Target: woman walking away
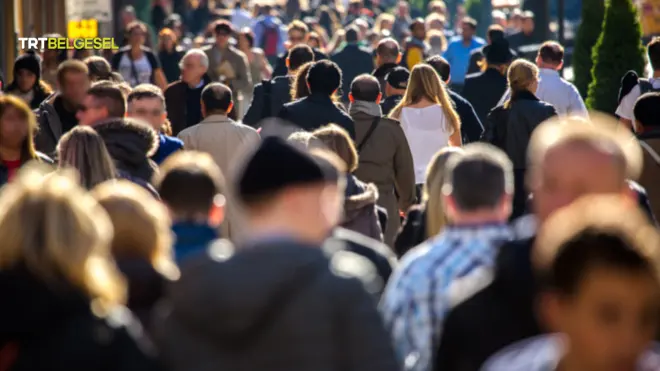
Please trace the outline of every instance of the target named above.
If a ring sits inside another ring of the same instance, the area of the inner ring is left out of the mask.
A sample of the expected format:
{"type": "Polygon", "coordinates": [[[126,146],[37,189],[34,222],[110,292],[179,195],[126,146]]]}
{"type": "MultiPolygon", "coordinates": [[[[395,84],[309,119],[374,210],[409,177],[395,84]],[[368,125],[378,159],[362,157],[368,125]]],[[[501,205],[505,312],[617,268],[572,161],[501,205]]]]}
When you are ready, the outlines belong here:
{"type": "Polygon", "coordinates": [[[6,87],[5,92],[12,95],[19,97],[29,105],[32,110],[37,109],[42,102],[53,92],[50,86],[41,79],[41,59],[35,54],[25,54],[18,57],[14,64],[14,72],[13,81],[6,87]]]}
{"type": "Polygon", "coordinates": [[[418,199],[421,194],[421,189],[426,180],[426,170],[434,155],[441,149],[448,146],[461,146],[461,124],[460,119],[438,74],[430,65],[420,64],[413,68],[404,97],[392,111],[389,117],[400,121],[411,148],[415,170],[415,180],[418,190],[418,199]]]}
{"type": "Polygon", "coordinates": [[[535,96],[539,82],[539,70],[537,66],[525,60],[520,59],[512,63],[508,71],[508,85],[511,92],[511,98],[502,105],[494,108],[488,116],[488,122],[486,126],[485,137],[487,141],[503,150],[509,156],[514,166],[514,173],[515,189],[513,205],[512,220],[520,216],[525,212],[528,193],[525,186],[525,176],[527,149],[532,133],[538,125],[557,114],[556,110],[552,105],[541,101],[535,96]]]}
{"type": "Polygon", "coordinates": [[[117,171],[104,143],[100,136],[91,127],[83,126],[79,126],[66,133],[61,139],[57,148],[59,168],[71,168],[76,170],[78,174],[80,183],[83,188],[90,190],[103,182],[117,178],[117,171]]]}
{"type": "Polygon", "coordinates": [[[113,233],[112,224],[101,206],[76,183],[74,176],[68,177],[62,173],[42,174],[35,170],[26,170],[0,194],[0,238],[2,245],[0,252],[0,293],[4,299],[0,310],[0,361],[7,369],[28,371],[49,370],[160,370],[150,346],[144,339],[139,324],[124,306],[126,287],[110,255],[110,243],[113,233]]]}
{"type": "Polygon", "coordinates": [[[114,233],[111,245],[111,250],[119,268],[128,281],[128,308],[133,311],[148,330],[153,306],[162,297],[165,281],[177,279],[179,272],[173,260],[172,251],[171,221],[164,206],[153,198],[146,190],[128,181],[123,180],[118,182],[107,182],[94,189],[92,194],[108,214],[113,225],[114,233]]]}
{"type": "Polygon", "coordinates": [[[52,164],[52,160],[47,156],[35,150],[34,139],[37,129],[37,125],[35,120],[35,116],[25,102],[18,98],[10,95],[5,96],[0,96],[0,186],[1,186],[12,180],[18,170],[25,164],[33,160],[52,164]]]}
{"type": "Polygon", "coordinates": [[[461,148],[457,147],[446,147],[438,152],[433,158],[427,169],[426,180],[422,193],[421,204],[413,206],[408,212],[405,218],[399,233],[396,238],[394,249],[399,259],[412,248],[421,244],[428,239],[437,235],[443,230],[447,220],[444,210],[442,187],[445,178],[444,171],[447,162],[453,155],[459,155],[463,152],[461,148]]]}

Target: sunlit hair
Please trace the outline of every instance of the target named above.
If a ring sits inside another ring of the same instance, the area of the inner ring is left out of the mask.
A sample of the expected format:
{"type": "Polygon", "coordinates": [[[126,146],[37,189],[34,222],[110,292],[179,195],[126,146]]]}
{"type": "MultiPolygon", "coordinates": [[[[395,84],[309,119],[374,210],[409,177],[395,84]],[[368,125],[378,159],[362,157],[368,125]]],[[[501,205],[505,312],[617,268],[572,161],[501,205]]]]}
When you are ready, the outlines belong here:
{"type": "Polygon", "coordinates": [[[346,130],[334,124],[331,124],[318,129],[312,133],[313,137],[318,139],[326,148],[336,154],[344,163],[350,174],[358,168],[358,154],[352,139],[346,130]]]}
{"type": "MultiPolygon", "coordinates": [[[[35,149],[34,138],[38,128],[36,121],[35,115],[26,103],[21,99],[12,95],[2,95],[0,98],[0,125],[2,125],[5,114],[10,110],[15,110],[18,112],[19,116],[27,125],[27,134],[21,146],[21,159],[23,162],[37,159],[39,158],[35,149]]],[[[0,135],[0,143],[2,142],[2,138],[0,135]]]]}
{"type": "Polygon", "coordinates": [[[158,33],[159,39],[158,50],[163,51],[165,51],[165,47],[164,38],[167,37],[171,37],[169,38],[173,41],[173,45],[175,49],[176,47],[178,42],[176,33],[171,29],[169,28],[164,28],[158,33]]]}
{"type": "Polygon", "coordinates": [[[412,69],[406,91],[403,98],[392,111],[389,116],[390,118],[399,119],[403,108],[418,103],[423,99],[434,102],[441,107],[454,132],[459,132],[461,127],[460,119],[448,94],[445,85],[441,82],[441,78],[431,66],[424,64],[418,64],[412,69]]]}
{"type": "MultiPolygon", "coordinates": [[[[525,60],[519,59],[512,63],[508,69],[507,77],[508,85],[511,91],[511,95],[515,94],[528,89],[531,84],[539,78],[539,68],[534,64],[525,60]]],[[[505,109],[509,107],[511,103],[510,98],[504,104],[505,109]]]]}
{"type": "Polygon", "coordinates": [[[374,32],[377,33],[381,33],[381,31],[387,29],[383,27],[384,23],[388,22],[391,26],[395,23],[395,19],[394,15],[387,13],[381,13],[376,19],[374,23],[374,32]]]}
{"type": "Polygon", "coordinates": [[[171,229],[171,221],[164,205],[154,199],[152,195],[141,187],[129,181],[120,180],[116,182],[107,182],[99,185],[91,193],[108,214],[113,225],[114,233],[111,244],[111,252],[117,261],[124,259],[142,259],[150,262],[156,271],[171,279],[177,279],[179,273],[173,260],[172,247],[173,241],[171,229]]]}
{"type": "Polygon", "coordinates": [[[426,171],[426,180],[423,191],[422,199],[426,206],[426,227],[427,239],[439,234],[447,223],[443,202],[442,189],[445,177],[445,166],[450,158],[455,155],[463,152],[461,148],[457,147],[447,147],[440,150],[431,160],[426,171]]]}
{"type": "Polygon", "coordinates": [[[30,273],[55,289],[65,283],[79,289],[91,299],[98,314],[106,314],[114,305],[126,303],[126,285],[116,267],[110,253],[110,245],[113,233],[112,224],[107,214],[97,202],[78,185],[74,173],[58,172],[49,174],[31,167],[22,170],[14,181],[6,186],[0,196],[0,237],[2,244],[0,251],[0,270],[7,270],[24,266],[30,273]]]}
{"type": "Polygon", "coordinates": [[[117,177],[117,171],[109,153],[102,139],[93,128],[82,126],[77,126],[63,136],[58,144],[57,150],[59,163],[60,168],[72,168],[78,171],[80,183],[83,187],[89,190],[99,184],[117,177]]]}

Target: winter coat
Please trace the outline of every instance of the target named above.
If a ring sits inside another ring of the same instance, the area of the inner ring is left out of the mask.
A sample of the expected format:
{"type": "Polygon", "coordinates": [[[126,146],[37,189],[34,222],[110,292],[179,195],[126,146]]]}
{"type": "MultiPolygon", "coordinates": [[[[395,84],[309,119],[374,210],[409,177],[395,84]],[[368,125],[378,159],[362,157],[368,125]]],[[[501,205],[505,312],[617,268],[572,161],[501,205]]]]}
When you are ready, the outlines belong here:
{"type": "Polygon", "coordinates": [[[62,123],[54,105],[56,100],[59,96],[59,93],[54,93],[40,104],[39,108],[35,112],[39,129],[35,138],[35,146],[37,150],[49,156],[54,157],[56,150],[57,144],[64,133],[62,123]]]}
{"type": "Polygon", "coordinates": [[[367,74],[371,73],[374,67],[374,62],[371,51],[356,44],[347,44],[342,50],[332,55],[331,60],[338,65],[342,72],[342,85],[341,89],[342,95],[342,99],[345,103],[348,101],[348,95],[350,91],[351,84],[356,77],[362,74],[367,74]]]}
{"type": "Polygon", "coordinates": [[[400,229],[398,232],[394,245],[394,250],[398,258],[400,258],[413,248],[421,244],[428,238],[427,235],[426,205],[415,205],[408,210],[408,211],[400,229]]]}
{"type": "Polygon", "coordinates": [[[130,177],[134,177],[150,183],[158,167],[150,158],[156,151],[158,147],[159,139],[155,131],[150,127],[136,120],[124,118],[122,119],[111,119],[103,121],[95,125],[94,128],[103,140],[112,159],[113,159],[118,170],[125,173],[130,177]]]}
{"type": "Polygon", "coordinates": [[[372,298],[355,277],[363,278],[372,270],[363,268],[365,261],[351,253],[339,253],[328,259],[321,248],[302,244],[284,238],[256,241],[236,248],[236,254],[229,243],[213,245],[209,252],[189,260],[181,266],[181,278],[172,284],[156,320],[156,340],[164,361],[172,371],[191,371],[208,370],[210,365],[219,370],[284,371],[308,370],[321,371],[341,370],[380,371],[394,371],[399,369],[389,340],[372,298]]]}
{"type": "Polygon", "coordinates": [[[399,103],[403,98],[403,96],[401,95],[391,95],[382,100],[380,104],[383,116],[387,116],[399,103]]]}
{"type": "Polygon", "coordinates": [[[651,207],[655,216],[660,216],[660,135],[660,131],[641,134],[638,138],[642,146],[644,158],[642,172],[639,181],[640,185],[647,190],[651,207]]]}
{"type": "MultiPolygon", "coordinates": [[[[381,66],[375,69],[371,74],[378,79],[380,86],[382,95],[385,95],[386,79],[387,76],[391,70],[399,66],[398,64],[394,63],[386,63],[381,66]]],[[[383,112],[384,116],[388,113],[383,112]]]]}
{"type": "Polygon", "coordinates": [[[54,370],[83,371],[95,370],[138,371],[162,370],[156,361],[153,349],[141,331],[139,323],[126,308],[116,308],[105,318],[97,317],[92,310],[91,300],[78,289],[66,283],[61,283],[55,287],[47,284],[30,273],[27,268],[20,266],[0,272],[0,293],[5,300],[0,308],[0,359],[8,364],[10,371],[31,371],[54,370]]]}
{"type": "Polygon", "coordinates": [[[160,133],[158,135],[159,143],[158,148],[156,152],[151,158],[156,164],[162,164],[165,160],[169,156],[178,151],[183,149],[184,145],[180,139],[173,137],[160,133]]]}
{"type": "Polygon", "coordinates": [[[459,94],[449,89],[447,89],[450,98],[454,104],[457,113],[461,121],[461,128],[462,140],[464,145],[470,143],[479,141],[484,133],[484,127],[471,103],[459,94]]]}
{"type": "Polygon", "coordinates": [[[355,127],[351,117],[335,105],[329,96],[317,93],[284,105],[278,116],[282,119],[291,122],[306,131],[312,131],[332,123],[338,125],[343,128],[350,134],[351,138],[355,139],[355,127]]]}
{"type": "Polygon", "coordinates": [[[127,306],[138,318],[146,329],[150,329],[152,309],[163,294],[166,281],[166,279],[162,274],[155,270],[153,266],[149,261],[140,259],[120,259],[117,260],[118,267],[127,280],[128,286],[128,301],[127,306]]]}
{"type": "Polygon", "coordinates": [[[461,96],[467,100],[473,107],[481,123],[486,126],[488,113],[497,105],[507,88],[507,78],[495,69],[489,68],[486,71],[466,76],[461,96]]]}
{"type": "MultiPolygon", "coordinates": [[[[413,161],[407,139],[398,121],[387,118],[380,118],[375,130],[360,152],[358,169],[354,173],[356,177],[362,181],[375,184],[379,192],[378,204],[387,210],[388,221],[384,234],[384,240],[387,245],[393,246],[394,239],[400,224],[399,210],[406,210],[414,204],[416,198],[413,161]]],[[[354,120],[357,134],[356,143],[361,143],[364,139],[375,118],[376,117],[363,112],[353,112],[352,116],[354,120]]]]}
{"type": "Polygon", "coordinates": [[[342,227],[362,234],[375,240],[382,242],[383,238],[382,231],[376,211],[376,203],[378,199],[378,188],[373,184],[366,184],[360,181],[354,176],[349,174],[347,178],[346,196],[344,206],[344,218],[341,224],[342,227]]]}
{"type": "Polygon", "coordinates": [[[210,245],[220,237],[217,229],[205,224],[194,223],[190,222],[179,222],[172,225],[172,230],[175,236],[174,253],[177,263],[181,264],[184,260],[201,253],[205,252],[210,245]]]}
{"type": "Polygon", "coordinates": [[[252,127],[258,127],[260,122],[264,119],[277,116],[285,104],[291,102],[291,92],[292,76],[279,76],[270,81],[270,92],[268,96],[266,92],[265,82],[258,83],[255,87],[251,103],[243,119],[243,123],[252,127]],[[270,111],[267,111],[267,106],[270,111]]]}

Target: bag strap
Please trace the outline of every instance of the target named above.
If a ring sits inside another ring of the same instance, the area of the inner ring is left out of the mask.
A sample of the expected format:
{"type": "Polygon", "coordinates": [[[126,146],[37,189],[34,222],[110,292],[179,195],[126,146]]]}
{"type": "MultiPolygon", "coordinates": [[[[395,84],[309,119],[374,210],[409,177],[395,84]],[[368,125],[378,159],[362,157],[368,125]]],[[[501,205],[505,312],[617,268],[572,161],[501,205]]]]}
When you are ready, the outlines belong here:
{"type": "Polygon", "coordinates": [[[375,117],[370,127],[365,136],[358,146],[357,148],[357,152],[360,153],[364,146],[370,138],[374,132],[381,118],[382,117],[375,117]]]}
{"type": "Polygon", "coordinates": [[[641,146],[651,157],[656,163],[656,165],[660,166],[660,155],[647,143],[643,141],[639,141],[639,142],[641,146]]]}
{"type": "Polygon", "coordinates": [[[271,101],[272,89],[272,80],[262,80],[262,84],[264,91],[264,100],[263,105],[262,118],[268,118],[272,116],[272,105],[271,101]]]}
{"type": "Polygon", "coordinates": [[[130,62],[131,70],[131,74],[132,74],[134,79],[135,79],[136,84],[140,84],[140,80],[139,79],[137,70],[133,59],[129,51],[126,55],[130,62]]]}

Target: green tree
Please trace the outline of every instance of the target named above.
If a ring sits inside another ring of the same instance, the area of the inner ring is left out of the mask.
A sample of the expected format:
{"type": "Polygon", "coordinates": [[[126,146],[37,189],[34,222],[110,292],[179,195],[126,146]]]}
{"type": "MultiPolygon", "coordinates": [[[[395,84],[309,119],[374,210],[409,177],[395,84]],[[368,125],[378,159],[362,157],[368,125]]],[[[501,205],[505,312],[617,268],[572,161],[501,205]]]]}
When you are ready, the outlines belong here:
{"type": "Polygon", "coordinates": [[[576,37],[573,57],[574,79],[574,83],[583,98],[587,98],[588,88],[591,81],[592,59],[592,51],[601,33],[605,10],[605,2],[602,0],[582,0],[582,13],[581,22],[576,37]]]}
{"type": "Polygon", "coordinates": [[[587,104],[589,108],[608,113],[614,113],[617,106],[617,98],[621,79],[627,71],[633,70],[642,75],[645,64],[645,50],[641,42],[642,34],[637,7],[633,5],[632,0],[609,0],[606,8],[602,31],[592,53],[593,66],[592,71],[592,80],[589,86],[587,104]]]}

